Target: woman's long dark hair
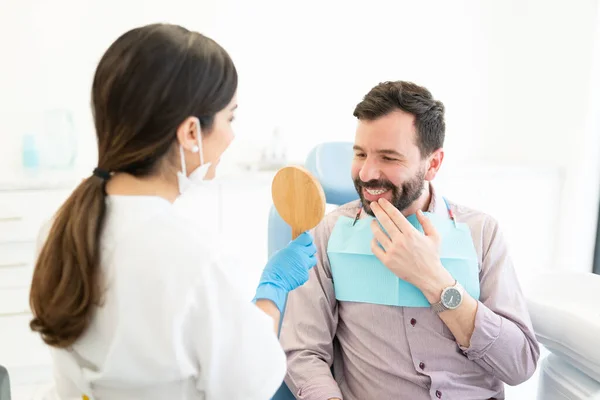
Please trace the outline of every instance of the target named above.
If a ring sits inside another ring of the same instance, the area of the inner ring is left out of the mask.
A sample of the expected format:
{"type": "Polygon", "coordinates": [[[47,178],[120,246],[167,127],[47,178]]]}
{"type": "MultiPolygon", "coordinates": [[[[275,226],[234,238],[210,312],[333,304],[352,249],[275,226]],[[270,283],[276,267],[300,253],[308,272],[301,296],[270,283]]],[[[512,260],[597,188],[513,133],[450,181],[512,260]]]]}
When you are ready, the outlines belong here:
{"type": "MultiPolygon", "coordinates": [[[[116,40],[105,53],[96,70],[92,90],[92,105],[98,144],[98,168],[112,172],[123,172],[139,177],[151,175],[175,144],[177,127],[189,116],[199,117],[204,132],[209,132],[216,114],[230,103],[237,89],[237,72],[231,59],[224,49],[207,37],[175,25],[153,24],[128,31],[116,40]]],[[[99,303],[99,264],[100,260],[99,241],[105,214],[105,181],[97,176],[91,176],[80,184],[57,212],[48,236],[36,263],[30,295],[30,302],[34,317],[30,324],[31,329],[39,333],[48,345],[63,348],[72,345],[88,327],[94,306],[99,303]]]]}

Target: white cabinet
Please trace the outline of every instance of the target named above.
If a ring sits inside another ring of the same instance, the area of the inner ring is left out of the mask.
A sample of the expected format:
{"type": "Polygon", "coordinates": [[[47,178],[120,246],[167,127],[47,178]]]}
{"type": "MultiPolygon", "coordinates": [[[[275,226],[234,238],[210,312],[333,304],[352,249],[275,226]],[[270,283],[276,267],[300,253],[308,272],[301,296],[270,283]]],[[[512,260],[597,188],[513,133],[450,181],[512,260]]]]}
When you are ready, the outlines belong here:
{"type": "MultiPolygon", "coordinates": [[[[35,244],[33,241],[18,242],[8,242],[0,243],[0,292],[6,288],[28,285],[31,278],[32,270],[32,263],[34,258],[35,244]]],[[[2,306],[0,301],[0,307],[2,306]]]]}
{"type": "Polygon", "coordinates": [[[9,242],[22,242],[35,241],[41,224],[47,220],[55,212],[57,208],[65,199],[70,192],[61,188],[57,188],[52,190],[18,190],[0,191],[0,243],[9,242]]]}
{"type": "Polygon", "coordinates": [[[50,360],[48,350],[37,333],[32,332],[28,326],[32,316],[29,305],[29,293],[36,248],[36,242],[41,226],[48,221],[70,193],[73,185],[71,180],[57,182],[50,179],[36,180],[32,182],[25,179],[11,182],[0,182],[0,364],[8,368],[12,384],[34,383],[39,379],[36,371],[44,371],[46,376],[50,376],[50,360]]]}

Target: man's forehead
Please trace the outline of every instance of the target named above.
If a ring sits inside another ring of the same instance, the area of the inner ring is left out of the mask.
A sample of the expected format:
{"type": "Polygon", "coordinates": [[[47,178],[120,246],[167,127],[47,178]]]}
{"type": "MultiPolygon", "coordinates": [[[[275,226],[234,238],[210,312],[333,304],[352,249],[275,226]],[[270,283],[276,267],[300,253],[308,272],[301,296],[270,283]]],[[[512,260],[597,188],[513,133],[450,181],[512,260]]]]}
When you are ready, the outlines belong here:
{"type": "Polygon", "coordinates": [[[395,111],[373,120],[359,120],[356,132],[356,141],[371,142],[379,142],[391,144],[413,143],[416,136],[416,128],[414,115],[400,111],[395,111]]]}
{"type": "Polygon", "coordinates": [[[416,134],[413,132],[404,132],[385,130],[362,130],[358,129],[356,133],[354,145],[355,145],[355,149],[359,149],[368,152],[379,152],[390,149],[398,151],[402,150],[404,151],[411,147],[416,146],[416,134]]]}

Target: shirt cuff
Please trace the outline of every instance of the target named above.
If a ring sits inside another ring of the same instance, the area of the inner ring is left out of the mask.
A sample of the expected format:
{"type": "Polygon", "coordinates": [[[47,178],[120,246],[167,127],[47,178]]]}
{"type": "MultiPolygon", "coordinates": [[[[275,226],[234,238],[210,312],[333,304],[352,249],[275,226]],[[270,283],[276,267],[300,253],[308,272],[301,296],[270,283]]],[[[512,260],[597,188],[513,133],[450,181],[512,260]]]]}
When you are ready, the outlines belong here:
{"type": "Polygon", "coordinates": [[[336,381],[330,376],[319,376],[309,380],[299,389],[298,394],[300,400],[326,400],[336,398],[343,400],[341,392],[336,381]]]}
{"type": "Polygon", "coordinates": [[[502,327],[502,318],[491,310],[481,302],[478,302],[478,306],[475,318],[475,324],[469,347],[459,346],[465,355],[471,360],[481,359],[492,346],[496,340],[500,335],[502,327]]]}

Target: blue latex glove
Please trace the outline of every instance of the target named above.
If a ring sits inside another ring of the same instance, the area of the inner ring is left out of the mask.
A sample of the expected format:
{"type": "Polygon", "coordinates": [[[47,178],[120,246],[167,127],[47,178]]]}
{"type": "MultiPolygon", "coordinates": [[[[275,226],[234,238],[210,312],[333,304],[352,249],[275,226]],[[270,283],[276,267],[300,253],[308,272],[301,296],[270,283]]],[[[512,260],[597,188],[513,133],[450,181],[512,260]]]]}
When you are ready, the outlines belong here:
{"type": "Polygon", "coordinates": [[[316,248],[313,242],[313,238],[309,233],[305,232],[298,236],[295,240],[291,242],[284,248],[276,252],[269,260],[263,271],[255,296],[254,301],[261,299],[267,299],[272,301],[282,313],[285,305],[286,297],[288,292],[304,284],[309,279],[309,271],[316,263],[316,248]]]}

